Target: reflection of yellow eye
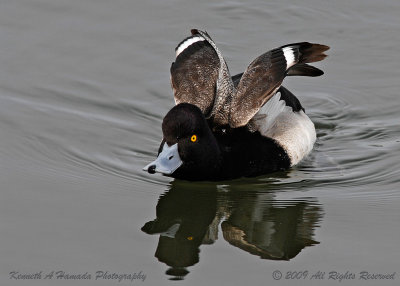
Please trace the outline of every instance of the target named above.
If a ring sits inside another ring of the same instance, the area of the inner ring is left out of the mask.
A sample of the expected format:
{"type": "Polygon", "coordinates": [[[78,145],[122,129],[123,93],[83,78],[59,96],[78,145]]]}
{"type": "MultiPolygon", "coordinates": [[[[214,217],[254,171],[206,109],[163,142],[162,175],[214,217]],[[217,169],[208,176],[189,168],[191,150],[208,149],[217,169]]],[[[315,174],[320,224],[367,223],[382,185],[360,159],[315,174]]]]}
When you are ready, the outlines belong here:
{"type": "Polygon", "coordinates": [[[191,140],[192,142],[196,142],[197,140],[197,136],[196,135],[192,135],[191,138],[191,140]]]}

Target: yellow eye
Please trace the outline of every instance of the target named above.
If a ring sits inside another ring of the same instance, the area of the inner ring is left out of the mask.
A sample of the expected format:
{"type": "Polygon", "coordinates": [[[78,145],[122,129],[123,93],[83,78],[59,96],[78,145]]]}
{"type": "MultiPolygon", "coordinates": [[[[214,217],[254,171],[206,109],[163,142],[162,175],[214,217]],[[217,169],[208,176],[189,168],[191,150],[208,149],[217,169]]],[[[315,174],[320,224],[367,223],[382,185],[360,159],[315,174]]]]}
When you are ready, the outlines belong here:
{"type": "Polygon", "coordinates": [[[194,239],[193,238],[192,236],[188,236],[190,237],[186,237],[188,238],[186,239],[190,241],[194,239]]]}
{"type": "Polygon", "coordinates": [[[191,140],[192,142],[196,142],[197,140],[197,136],[196,135],[192,135],[191,138],[191,140]]]}

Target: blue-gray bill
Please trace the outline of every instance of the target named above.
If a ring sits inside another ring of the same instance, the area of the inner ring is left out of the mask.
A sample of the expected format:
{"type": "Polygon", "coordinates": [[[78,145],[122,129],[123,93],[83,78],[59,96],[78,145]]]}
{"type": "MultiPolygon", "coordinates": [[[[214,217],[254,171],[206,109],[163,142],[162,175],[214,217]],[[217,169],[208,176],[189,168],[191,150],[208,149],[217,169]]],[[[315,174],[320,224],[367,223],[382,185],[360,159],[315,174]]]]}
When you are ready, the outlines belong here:
{"type": "Polygon", "coordinates": [[[162,149],[162,152],[158,155],[157,159],[144,167],[143,170],[153,174],[157,172],[166,175],[170,175],[177,169],[182,165],[182,161],[179,155],[178,150],[178,143],[170,146],[165,142],[162,149]]]}

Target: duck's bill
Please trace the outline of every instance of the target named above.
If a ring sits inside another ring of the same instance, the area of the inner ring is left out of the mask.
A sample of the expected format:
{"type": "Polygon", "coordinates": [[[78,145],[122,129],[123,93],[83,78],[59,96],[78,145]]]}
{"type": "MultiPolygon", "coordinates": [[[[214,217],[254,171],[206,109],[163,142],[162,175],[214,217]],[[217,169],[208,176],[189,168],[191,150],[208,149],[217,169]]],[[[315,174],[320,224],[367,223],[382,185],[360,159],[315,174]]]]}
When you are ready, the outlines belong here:
{"type": "Polygon", "coordinates": [[[173,145],[169,146],[165,142],[162,149],[162,152],[158,155],[157,159],[144,167],[143,170],[148,172],[152,174],[157,172],[166,175],[170,175],[180,167],[183,163],[179,155],[178,149],[178,145],[177,143],[173,145]]]}

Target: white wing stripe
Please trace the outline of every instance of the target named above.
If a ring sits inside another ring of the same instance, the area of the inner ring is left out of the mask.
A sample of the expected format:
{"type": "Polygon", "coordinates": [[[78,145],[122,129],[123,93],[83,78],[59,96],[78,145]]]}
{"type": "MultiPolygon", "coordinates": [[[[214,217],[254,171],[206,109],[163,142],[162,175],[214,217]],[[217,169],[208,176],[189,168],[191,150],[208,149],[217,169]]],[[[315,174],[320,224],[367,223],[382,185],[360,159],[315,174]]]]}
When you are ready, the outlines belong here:
{"type": "Polygon", "coordinates": [[[288,69],[296,63],[295,60],[295,55],[291,47],[284,47],[282,50],[284,54],[287,65],[287,68],[285,69],[288,69]]]}
{"type": "Polygon", "coordinates": [[[205,39],[203,37],[199,36],[194,36],[196,37],[192,37],[183,42],[177,47],[176,52],[176,57],[178,57],[178,55],[191,45],[195,43],[195,42],[204,41],[205,39]]]}

